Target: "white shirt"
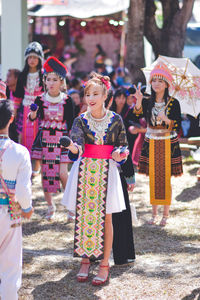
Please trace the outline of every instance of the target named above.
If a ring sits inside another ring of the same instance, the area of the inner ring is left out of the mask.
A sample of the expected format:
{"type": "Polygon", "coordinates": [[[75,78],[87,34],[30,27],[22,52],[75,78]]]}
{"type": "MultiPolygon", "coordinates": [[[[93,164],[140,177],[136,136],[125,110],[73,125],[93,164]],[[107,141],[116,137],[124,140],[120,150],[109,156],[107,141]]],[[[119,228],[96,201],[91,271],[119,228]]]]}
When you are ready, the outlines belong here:
{"type": "MultiPolygon", "coordinates": [[[[30,155],[27,149],[23,146],[12,141],[12,145],[6,149],[2,157],[2,165],[1,163],[2,171],[2,175],[11,193],[15,194],[16,201],[20,204],[21,208],[25,210],[32,206],[31,194],[31,179],[32,169],[31,164],[30,155]]],[[[0,149],[5,148],[7,143],[8,143],[9,139],[0,139],[0,149]]],[[[0,192],[5,193],[2,187],[0,183],[0,192]]]]}

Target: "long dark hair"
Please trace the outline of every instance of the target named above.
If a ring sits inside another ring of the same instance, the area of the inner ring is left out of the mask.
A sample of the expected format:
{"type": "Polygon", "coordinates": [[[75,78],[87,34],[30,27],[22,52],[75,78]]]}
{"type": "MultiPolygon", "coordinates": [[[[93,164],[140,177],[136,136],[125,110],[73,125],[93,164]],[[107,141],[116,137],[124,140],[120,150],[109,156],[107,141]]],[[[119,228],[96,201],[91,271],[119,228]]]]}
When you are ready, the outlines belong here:
{"type": "MultiPolygon", "coordinates": [[[[151,86],[151,93],[150,97],[148,101],[147,116],[147,121],[149,122],[151,118],[152,110],[153,106],[154,107],[156,99],[156,93],[152,88],[151,86]]],[[[165,103],[166,104],[167,104],[169,97],[169,92],[168,88],[169,87],[165,88],[164,97],[163,96],[165,103]]]]}
{"type": "MultiPolygon", "coordinates": [[[[111,111],[117,112],[117,109],[116,98],[121,96],[122,95],[124,96],[127,101],[127,92],[125,88],[120,88],[118,89],[117,89],[114,95],[112,104],[110,108],[111,111]]],[[[120,114],[123,120],[126,118],[129,108],[128,104],[126,103],[128,102],[125,102],[120,114]]]]}
{"type": "Polygon", "coordinates": [[[5,128],[7,125],[9,121],[10,120],[13,113],[13,105],[12,101],[11,101],[7,99],[5,100],[0,101],[0,128],[1,130],[5,128]]]}
{"type": "Polygon", "coordinates": [[[108,105],[111,106],[112,105],[111,101],[113,101],[113,93],[112,89],[109,89],[106,100],[105,101],[105,108],[109,107],[108,106],[108,105]]]}
{"type": "MultiPolygon", "coordinates": [[[[116,102],[115,100],[116,98],[121,96],[122,94],[127,100],[127,96],[126,89],[124,88],[119,88],[115,91],[113,99],[113,102],[110,109],[111,110],[115,112],[116,112],[117,108],[116,102]]],[[[126,104],[125,102],[124,107],[126,104]]]]}
{"type": "MultiPolygon", "coordinates": [[[[20,75],[22,81],[24,86],[25,87],[27,83],[27,76],[29,72],[28,57],[25,62],[25,65],[20,75]]],[[[39,62],[38,60],[37,70],[39,71],[40,85],[41,86],[43,85],[42,76],[42,64],[40,59],[38,57],[39,62]]]]}

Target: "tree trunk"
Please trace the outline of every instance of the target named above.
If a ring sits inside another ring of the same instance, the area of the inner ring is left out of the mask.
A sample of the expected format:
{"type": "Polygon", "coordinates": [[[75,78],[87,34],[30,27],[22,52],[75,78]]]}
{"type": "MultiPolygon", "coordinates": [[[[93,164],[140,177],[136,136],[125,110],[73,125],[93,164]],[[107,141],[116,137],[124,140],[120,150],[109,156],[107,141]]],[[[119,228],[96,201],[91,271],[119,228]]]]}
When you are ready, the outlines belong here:
{"type": "Polygon", "coordinates": [[[183,50],[186,31],[187,24],[191,16],[194,3],[194,0],[183,0],[183,5],[180,9],[178,0],[161,0],[163,11],[163,25],[162,29],[159,29],[156,24],[155,17],[155,5],[154,0],[146,0],[146,10],[145,27],[144,31],[146,37],[152,45],[155,56],[162,55],[170,56],[175,57],[182,57],[182,50],[183,50]]]}
{"type": "Polygon", "coordinates": [[[137,83],[139,81],[144,81],[143,73],[140,69],[145,66],[144,51],[144,43],[143,39],[144,33],[145,11],[145,0],[130,0],[130,5],[128,13],[128,17],[129,21],[128,22],[127,45],[126,65],[130,73],[131,78],[133,83],[137,83]]]}
{"type": "Polygon", "coordinates": [[[132,82],[136,83],[139,81],[145,81],[142,73],[140,69],[145,66],[143,35],[145,35],[149,42],[151,43],[155,56],[162,55],[177,57],[182,57],[182,52],[184,45],[187,24],[191,16],[194,3],[194,0],[182,0],[183,5],[180,9],[179,4],[179,0],[161,0],[163,11],[163,27],[159,29],[156,23],[155,16],[156,8],[154,0],[130,0],[130,5],[128,15],[129,20],[128,23],[127,46],[126,64],[131,76],[132,82]]]}

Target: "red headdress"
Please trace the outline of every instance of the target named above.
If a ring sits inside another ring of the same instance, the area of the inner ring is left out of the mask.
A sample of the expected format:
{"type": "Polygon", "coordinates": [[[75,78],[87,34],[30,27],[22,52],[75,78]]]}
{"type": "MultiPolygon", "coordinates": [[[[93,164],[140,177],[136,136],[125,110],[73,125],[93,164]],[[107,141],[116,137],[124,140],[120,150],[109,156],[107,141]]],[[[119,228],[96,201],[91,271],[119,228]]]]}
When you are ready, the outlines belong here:
{"type": "Polygon", "coordinates": [[[55,73],[63,79],[66,78],[67,70],[66,66],[62,63],[56,58],[52,56],[48,58],[44,64],[43,69],[44,67],[44,74],[51,73],[55,73]]]}

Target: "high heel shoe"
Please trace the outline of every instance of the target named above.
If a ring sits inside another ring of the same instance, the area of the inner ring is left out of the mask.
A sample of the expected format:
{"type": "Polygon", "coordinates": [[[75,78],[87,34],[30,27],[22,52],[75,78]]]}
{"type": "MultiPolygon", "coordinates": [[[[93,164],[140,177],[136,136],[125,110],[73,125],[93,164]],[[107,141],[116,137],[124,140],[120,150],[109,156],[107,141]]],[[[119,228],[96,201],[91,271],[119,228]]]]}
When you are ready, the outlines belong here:
{"type": "Polygon", "coordinates": [[[69,210],[67,217],[67,222],[70,223],[74,223],[75,219],[75,214],[70,211],[69,210]]]}
{"type": "Polygon", "coordinates": [[[107,268],[108,272],[108,273],[105,279],[98,276],[94,277],[94,279],[92,281],[92,285],[97,286],[105,284],[108,280],[109,278],[109,272],[110,268],[109,265],[103,266],[105,265],[100,265],[99,268],[107,268]]]}
{"type": "MultiPolygon", "coordinates": [[[[91,267],[89,266],[88,271],[88,273],[85,273],[81,272],[83,273],[78,273],[76,277],[77,277],[77,281],[80,282],[85,282],[88,280],[89,268],[91,267]]],[[[90,262],[81,262],[81,265],[85,265],[90,265],[90,262]]]]}

